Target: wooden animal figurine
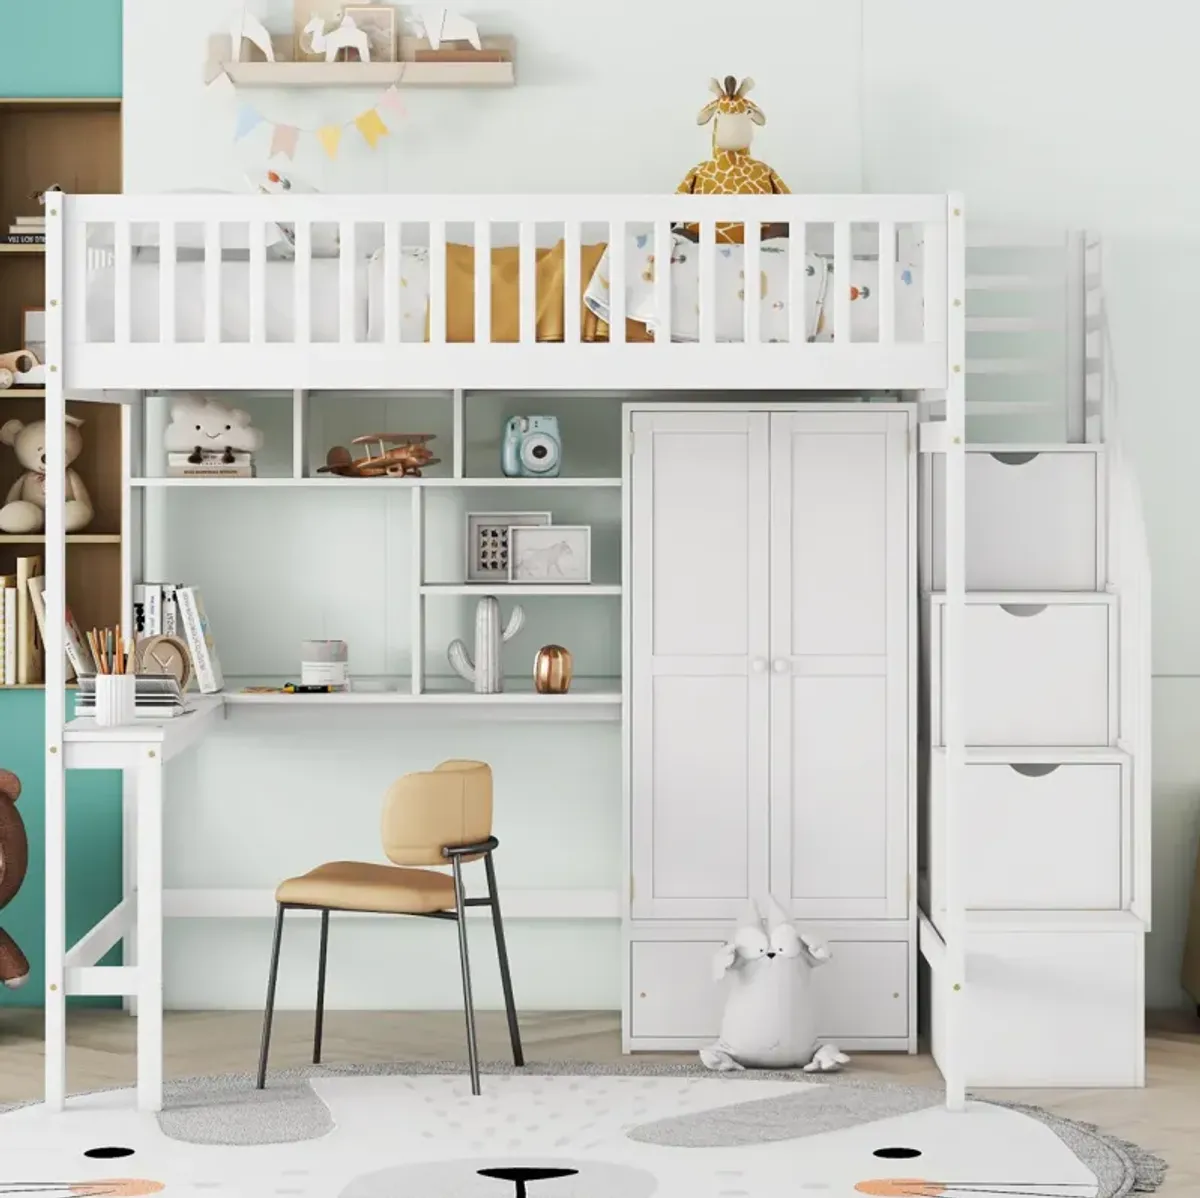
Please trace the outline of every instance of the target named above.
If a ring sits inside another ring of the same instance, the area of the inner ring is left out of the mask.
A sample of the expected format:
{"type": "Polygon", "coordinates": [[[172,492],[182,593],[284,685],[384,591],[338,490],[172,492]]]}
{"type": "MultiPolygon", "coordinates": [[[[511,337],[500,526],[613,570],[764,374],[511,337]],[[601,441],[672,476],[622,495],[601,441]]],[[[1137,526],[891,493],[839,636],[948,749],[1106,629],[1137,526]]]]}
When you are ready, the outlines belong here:
{"type": "Polygon", "coordinates": [[[267,62],[275,62],[275,57],[270,34],[260,20],[243,6],[233,18],[231,24],[231,61],[235,63],[240,62],[243,40],[248,40],[262,52],[267,62]]]}
{"type": "MultiPolygon", "coordinates": [[[[749,155],[754,135],[754,127],[765,125],[766,119],[762,110],[746,96],[754,88],[754,81],[748,77],[739,84],[732,74],[721,83],[715,78],[710,80],[710,88],[716,97],[701,109],[696,121],[700,125],[713,124],[711,158],[691,169],[677,189],[677,193],[720,195],[739,194],[788,194],[790,190],[772,168],[749,155]]],[[[741,225],[719,225],[716,240],[739,243],[743,240],[741,225]]]]}
{"type": "Polygon", "coordinates": [[[419,478],[423,467],[435,465],[440,462],[426,446],[434,438],[434,434],[403,434],[373,433],[352,440],[352,446],[375,446],[375,452],[367,451],[366,456],[355,458],[351,451],[341,445],[328,450],[326,466],[318,468],[318,473],[329,473],[345,477],[367,478],[384,476],[397,477],[413,476],[419,478]]]}
{"type": "Polygon", "coordinates": [[[310,52],[316,54],[324,53],[327,64],[335,61],[340,50],[356,50],[360,63],[370,63],[369,39],[366,31],[359,29],[350,15],[343,15],[340,24],[326,33],[324,19],[315,14],[305,26],[303,32],[308,36],[310,52]]]}
{"type": "MultiPolygon", "coordinates": [[[[22,818],[16,806],[22,788],[18,777],[9,771],[0,769],[0,910],[14,898],[25,879],[28,861],[28,842],[22,818]]],[[[29,961],[5,930],[0,929],[0,984],[10,988],[16,988],[24,984],[29,975],[29,961]]]]}
{"type": "Polygon", "coordinates": [[[455,639],[448,648],[447,654],[450,665],[463,679],[473,684],[474,692],[478,694],[498,694],[504,689],[500,658],[501,644],[514,638],[524,625],[524,612],[520,605],[514,606],[507,626],[501,631],[499,600],[492,595],[480,599],[477,605],[475,627],[475,651],[473,660],[462,639],[455,639]]]}
{"type": "Polygon", "coordinates": [[[410,22],[418,36],[425,37],[434,51],[439,50],[442,42],[466,41],[477,51],[482,50],[480,34],[474,22],[462,15],[442,7],[419,7],[410,22]]]}

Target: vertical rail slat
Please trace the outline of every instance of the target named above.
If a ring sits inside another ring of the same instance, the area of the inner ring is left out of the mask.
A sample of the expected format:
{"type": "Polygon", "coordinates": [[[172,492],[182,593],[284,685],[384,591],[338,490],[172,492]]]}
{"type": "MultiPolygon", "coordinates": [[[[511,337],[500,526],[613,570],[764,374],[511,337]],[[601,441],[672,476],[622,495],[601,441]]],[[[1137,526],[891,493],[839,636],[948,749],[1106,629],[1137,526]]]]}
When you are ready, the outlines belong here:
{"type": "Polygon", "coordinates": [[[266,322],[265,289],[266,285],[265,226],[264,221],[256,219],[249,222],[249,307],[250,323],[249,336],[251,344],[263,344],[266,340],[266,322]]]}
{"type": "Polygon", "coordinates": [[[836,344],[848,344],[852,341],[851,312],[851,274],[852,252],[851,229],[849,222],[839,221],[834,223],[834,266],[833,275],[834,297],[834,340],[836,344]]]}
{"type": "Polygon", "coordinates": [[[699,266],[699,341],[703,344],[712,344],[715,339],[715,262],[716,250],[714,221],[706,219],[700,222],[698,250],[700,255],[699,266]]]}
{"type": "Polygon", "coordinates": [[[128,344],[131,339],[131,237],[129,221],[120,219],[114,222],[114,252],[115,256],[114,287],[114,341],[118,344],[128,344]]]}
{"type": "Polygon", "coordinates": [[[159,281],[160,339],[161,344],[173,344],[176,339],[176,226],[172,220],[166,220],[160,223],[159,281]]]}
{"type": "Polygon", "coordinates": [[[204,254],[204,339],[206,344],[214,345],[220,342],[222,309],[221,284],[221,225],[216,222],[210,221],[205,223],[204,230],[205,249],[204,254]]]}
{"type": "Polygon", "coordinates": [[[308,436],[307,421],[307,392],[303,389],[293,389],[292,433],[293,458],[292,467],[292,477],[296,479],[304,478],[306,471],[306,453],[308,436]]]}
{"type": "Polygon", "coordinates": [[[429,343],[444,344],[446,337],[446,230],[444,221],[429,221],[430,285],[429,308],[429,343]]]}
{"type": "Polygon", "coordinates": [[[1073,230],[1066,238],[1066,277],[1064,325],[1065,440],[1069,443],[1085,442],[1086,437],[1086,412],[1087,304],[1085,283],[1086,265],[1086,234],[1073,230]]]}
{"type": "Polygon", "coordinates": [[[425,598],[423,590],[425,562],[425,490],[419,483],[413,489],[411,509],[412,523],[411,535],[412,547],[411,571],[415,584],[411,615],[410,639],[411,643],[411,692],[419,696],[425,689],[425,598]]]}
{"type": "Polygon", "coordinates": [[[64,342],[71,345],[83,344],[87,340],[88,314],[88,274],[89,270],[88,225],[86,221],[78,220],[66,224],[66,282],[63,300],[64,342]]]}
{"type": "Polygon", "coordinates": [[[746,343],[756,345],[760,342],[762,293],[761,282],[761,224],[757,221],[746,221],[744,227],[743,291],[744,296],[743,307],[744,337],[746,343]]]}
{"type": "Polygon", "coordinates": [[[579,221],[568,220],[564,224],[564,343],[575,344],[580,341],[581,292],[582,288],[581,273],[581,230],[579,221]]]}
{"type": "Polygon", "coordinates": [[[536,280],[536,223],[523,221],[518,224],[519,258],[519,339],[522,344],[532,344],[536,342],[537,301],[536,280]]]}
{"type": "Polygon", "coordinates": [[[881,220],[879,224],[878,249],[879,343],[890,344],[895,342],[896,227],[893,221],[881,220]]]}
{"type": "Polygon", "coordinates": [[[312,233],[310,221],[302,220],[295,223],[294,299],[294,340],[297,345],[308,345],[311,340],[311,273],[312,233]]]}
{"type": "Polygon", "coordinates": [[[806,342],[808,337],[807,316],[807,228],[805,222],[794,220],[789,223],[789,266],[790,286],[789,309],[789,341],[794,344],[806,342]]]}
{"type": "Polygon", "coordinates": [[[673,325],[671,306],[671,283],[673,239],[669,220],[658,220],[654,227],[654,281],[656,322],[655,329],[655,341],[660,344],[670,344],[673,325]]]}
{"type": "Polygon", "coordinates": [[[609,344],[624,343],[626,339],[627,254],[624,221],[613,221],[610,226],[609,255],[609,344]]]}
{"type": "Polygon", "coordinates": [[[398,222],[387,220],[384,226],[383,295],[383,310],[384,322],[383,339],[386,344],[393,345],[401,340],[401,279],[402,245],[401,228],[398,222]]]}
{"type": "MultiPolygon", "coordinates": [[[[924,256],[923,260],[924,276],[923,299],[924,329],[924,342],[929,343],[944,343],[946,336],[947,241],[947,229],[944,223],[926,223],[923,228],[924,256]]],[[[965,267],[964,280],[957,285],[963,289],[965,281],[965,267]]]]}
{"type": "Polygon", "coordinates": [[[490,344],[491,338],[492,279],[491,274],[491,221],[483,220],[475,223],[474,274],[474,340],[476,344],[490,344]]]}
{"type": "Polygon", "coordinates": [[[339,341],[343,344],[353,344],[356,340],[356,323],[355,319],[356,301],[356,224],[352,221],[342,221],[339,226],[339,341]]]}

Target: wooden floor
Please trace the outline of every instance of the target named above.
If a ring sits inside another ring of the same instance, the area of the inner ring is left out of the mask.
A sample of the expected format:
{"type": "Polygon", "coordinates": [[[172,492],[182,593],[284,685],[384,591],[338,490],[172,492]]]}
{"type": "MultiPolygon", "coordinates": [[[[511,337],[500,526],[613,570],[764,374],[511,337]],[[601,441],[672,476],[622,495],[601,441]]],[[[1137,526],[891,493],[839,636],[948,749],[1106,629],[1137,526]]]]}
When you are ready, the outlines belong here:
{"type": "MultiPolygon", "coordinates": [[[[994,1091],[996,1097],[1028,1102],[1101,1127],[1161,1155],[1171,1166],[1162,1196],[1200,1196],[1200,1020],[1183,1014],[1152,1017],[1145,1090],[994,1091]]],[[[325,1056],[326,1063],[465,1059],[462,1019],[456,1013],[330,1013],[326,1019],[325,1056]]],[[[176,1012],[166,1015],[166,1076],[252,1071],[256,1064],[260,1021],[256,1012],[176,1012]]],[[[70,1087],[73,1092],[134,1083],[134,1021],[115,1011],[73,1011],[70,1020],[70,1087]]],[[[521,1016],[528,1063],[556,1061],[610,1062],[621,1059],[618,1015],[612,1013],[563,1013],[521,1016]]],[[[40,1098],[42,1090],[42,1027],[40,1010],[0,1009],[0,1102],[40,1098]]],[[[854,1058],[853,1074],[866,1078],[891,1078],[917,1084],[940,1085],[940,1076],[928,1055],[860,1054],[854,1058]]],[[[301,1065],[311,1058],[311,1015],[281,1011],[276,1018],[271,1065],[301,1065]]],[[[488,1013],[480,1015],[480,1051],[483,1060],[503,1060],[508,1046],[503,1016],[488,1013]]],[[[638,1059],[671,1061],[690,1058],[648,1055],[638,1059]]]]}

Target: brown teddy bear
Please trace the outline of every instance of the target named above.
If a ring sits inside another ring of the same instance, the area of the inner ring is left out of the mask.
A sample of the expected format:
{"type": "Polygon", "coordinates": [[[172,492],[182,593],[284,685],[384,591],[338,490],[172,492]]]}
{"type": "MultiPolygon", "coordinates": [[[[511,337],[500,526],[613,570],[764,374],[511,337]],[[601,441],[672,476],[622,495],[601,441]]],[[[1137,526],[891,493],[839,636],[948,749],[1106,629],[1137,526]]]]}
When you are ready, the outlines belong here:
{"type": "MultiPolygon", "coordinates": [[[[16,802],[21,792],[21,783],[14,773],[0,769],[0,909],[4,908],[18,892],[26,876],[28,860],[28,842],[22,818],[16,807],[16,802]]],[[[21,950],[4,930],[0,928],[0,984],[10,988],[20,987],[27,980],[30,972],[29,962],[21,950]]]]}

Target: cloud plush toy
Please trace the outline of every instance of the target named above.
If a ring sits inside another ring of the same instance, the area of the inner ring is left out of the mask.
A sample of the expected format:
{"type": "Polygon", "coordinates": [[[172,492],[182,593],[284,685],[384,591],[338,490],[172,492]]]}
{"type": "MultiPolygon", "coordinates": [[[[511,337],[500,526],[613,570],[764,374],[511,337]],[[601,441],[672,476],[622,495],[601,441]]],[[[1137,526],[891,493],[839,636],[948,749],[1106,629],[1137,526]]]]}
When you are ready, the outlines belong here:
{"type": "Polygon", "coordinates": [[[768,902],[766,922],[754,903],[732,940],[721,947],[714,959],[714,977],[718,982],[729,975],[729,990],[718,1043],[700,1052],[701,1061],[711,1070],[728,1071],[750,1068],[802,1068],[809,1072],[836,1070],[850,1059],[831,1044],[817,1048],[817,1013],[810,972],[830,959],[829,947],[815,938],[798,932],[773,898],[768,902]]]}
{"type": "Polygon", "coordinates": [[[222,452],[224,461],[232,464],[235,452],[253,453],[262,447],[263,437],[261,431],[252,427],[248,412],[229,408],[213,399],[189,398],[173,404],[172,418],[164,433],[164,447],[169,452],[188,453],[190,461],[201,462],[203,453],[222,452]]]}

